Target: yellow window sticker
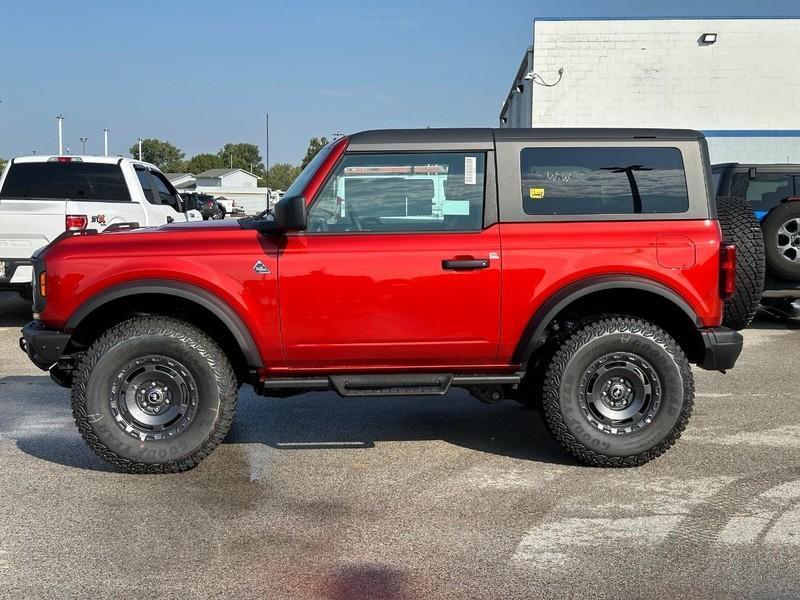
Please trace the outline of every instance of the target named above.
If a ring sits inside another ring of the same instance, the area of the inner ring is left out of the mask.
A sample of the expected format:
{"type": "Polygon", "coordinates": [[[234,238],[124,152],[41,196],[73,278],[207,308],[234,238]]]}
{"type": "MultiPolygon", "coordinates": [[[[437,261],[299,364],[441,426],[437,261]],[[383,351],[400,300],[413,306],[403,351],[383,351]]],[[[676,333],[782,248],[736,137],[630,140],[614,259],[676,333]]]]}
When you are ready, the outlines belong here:
{"type": "Polygon", "coordinates": [[[545,191],[544,188],[530,188],[529,190],[529,194],[531,199],[543,199],[545,195],[545,191]]]}

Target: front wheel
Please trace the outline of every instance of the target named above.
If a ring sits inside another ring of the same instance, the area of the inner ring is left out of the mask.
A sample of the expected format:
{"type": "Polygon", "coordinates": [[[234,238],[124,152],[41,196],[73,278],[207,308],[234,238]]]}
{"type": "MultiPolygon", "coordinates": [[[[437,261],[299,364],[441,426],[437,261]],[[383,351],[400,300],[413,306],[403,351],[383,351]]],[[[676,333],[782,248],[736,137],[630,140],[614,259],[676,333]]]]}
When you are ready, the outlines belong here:
{"type": "Polygon", "coordinates": [[[224,439],[233,418],[237,394],[236,378],[227,357],[215,342],[194,326],[174,319],[159,317],[140,317],[125,321],[111,328],[88,349],[75,374],[72,393],[73,414],[80,433],[92,450],[117,467],[136,473],[161,473],[185,471],[195,466],[224,439]]]}
{"type": "Polygon", "coordinates": [[[659,456],[675,443],[688,422],[694,402],[694,384],[688,360],[673,338],[657,326],[641,319],[622,317],[610,317],[590,322],[569,337],[553,357],[545,378],[543,401],[543,417],[548,428],[560,444],[580,460],[593,466],[610,467],[639,466],[659,456]]]}

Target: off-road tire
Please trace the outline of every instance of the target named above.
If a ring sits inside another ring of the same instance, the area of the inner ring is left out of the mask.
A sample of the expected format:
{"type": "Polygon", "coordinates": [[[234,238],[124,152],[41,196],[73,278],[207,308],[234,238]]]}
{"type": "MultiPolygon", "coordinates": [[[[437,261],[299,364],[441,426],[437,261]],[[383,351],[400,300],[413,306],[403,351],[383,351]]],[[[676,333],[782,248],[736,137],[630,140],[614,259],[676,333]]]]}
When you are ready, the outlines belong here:
{"type": "Polygon", "coordinates": [[[629,467],[641,465],[661,455],[677,441],[688,422],[694,404],[694,381],[687,358],[675,340],[659,327],[642,319],[625,317],[608,317],[589,322],[569,336],[553,357],[544,381],[542,416],[549,431],[564,448],[585,464],[600,467],[629,467]],[[581,406],[580,386],[588,366],[609,355],[629,357],[634,356],[647,362],[657,376],[660,393],[660,403],[649,422],[638,429],[624,434],[604,432],[592,424],[588,415],[581,406]]]}
{"type": "Polygon", "coordinates": [[[224,219],[226,214],[224,210],[218,206],[212,211],[210,218],[213,220],[220,220],[224,219]]]}
{"type": "Polygon", "coordinates": [[[747,327],[755,315],[764,286],[765,276],[765,244],[761,229],[752,209],[742,198],[721,196],[717,198],[717,211],[724,241],[735,243],[737,248],[736,283],[733,296],[724,302],[723,325],[738,331],[747,327]]]}
{"type": "Polygon", "coordinates": [[[109,329],[88,349],[75,372],[72,391],[72,409],[76,424],[84,440],[95,453],[115,466],[132,473],[175,473],[191,469],[212,452],[224,439],[233,419],[237,397],[236,378],[227,356],[210,337],[194,326],[176,319],[144,316],[127,320],[109,329]],[[165,439],[148,439],[144,441],[125,432],[115,419],[111,406],[115,383],[119,387],[119,372],[125,365],[151,354],[157,354],[184,367],[197,389],[195,418],[173,437],[165,439]]]}
{"type": "MultiPolygon", "coordinates": [[[[791,262],[782,256],[778,245],[779,230],[786,222],[795,219],[800,219],[800,202],[793,201],[784,203],[772,209],[764,219],[761,225],[765,247],[767,268],[775,275],[795,282],[800,281],[800,256],[796,262],[791,262]]],[[[800,251],[800,247],[797,247],[796,256],[800,251]]]]}

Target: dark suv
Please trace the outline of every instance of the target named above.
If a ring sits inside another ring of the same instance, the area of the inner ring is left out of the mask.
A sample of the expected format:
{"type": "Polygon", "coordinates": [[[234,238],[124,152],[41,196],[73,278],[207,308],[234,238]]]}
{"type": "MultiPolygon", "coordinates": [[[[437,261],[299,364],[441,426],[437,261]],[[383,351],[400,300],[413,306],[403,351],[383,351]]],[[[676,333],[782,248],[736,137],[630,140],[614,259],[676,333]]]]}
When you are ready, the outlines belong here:
{"type": "Polygon", "coordinates": [[[563,447],[587,464],[616,467],[642,464],[668,450],[687,425],[695,398],[691,363],[720,372],[733,367],[742,348],[742,335],[722,325],[724,301],[735,292],[736,247],[723,237],[714,202],[706,143],[701,133],[686,130],[428,129],[369,131],[343,137],[321,150],[270,213],[235,221],[199,222],[126,232],[65,237],[35,257],[34,321],[24,328],[21,345],[34,363],[72,391],[73,414],[86,443],[106,460],[133,472],[175,472],[193,467],[222,441],[232,421],[239,386],[250,383],[260,395],[283,396],[330,388],[343,397],[439,395],[460,386],[487,403],[508,397],[540,409],[547,426],[563,447]]]}
{"type": "Polygon", "coordinates": [[[764,246],[767,275],[761,301],[763,305],[776,310],[787,316],[799,314],[797,310],[791,303],[800,298],[800,164],[749,164],[727,163],[712,166],[715,189],[718,196],[737,197],[746,201],[759,223],[764,242],[764,246]]]}

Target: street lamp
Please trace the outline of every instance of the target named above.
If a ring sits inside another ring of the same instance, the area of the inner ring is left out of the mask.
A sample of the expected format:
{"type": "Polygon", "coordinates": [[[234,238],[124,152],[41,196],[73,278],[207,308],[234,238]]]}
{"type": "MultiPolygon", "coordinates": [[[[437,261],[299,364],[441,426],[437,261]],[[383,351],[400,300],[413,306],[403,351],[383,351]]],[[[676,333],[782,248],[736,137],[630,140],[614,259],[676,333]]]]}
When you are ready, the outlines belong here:
{"type": "Polygon", "coordinates": [[[142,145],[143,139],[141,138],[137,138],[138,145],[138,149],[139,161],[143,160],[142,156],[142,145]]]}
{"type": "Polygon", "coordinates": [[[58,122],[58,154],[63,156],[63,134],[62,125],[64,118],[62,114],[60,114],[56,117],[58,122]]]}
{"type": "Polygon", "coordinates": [[[88,138],[84,137],[80,137],[82,138],[79,138],[82,145],[82,154],[84,155],[86,154],[86,150],[85,146],[87,141],[88,141],[88,138]]]}

